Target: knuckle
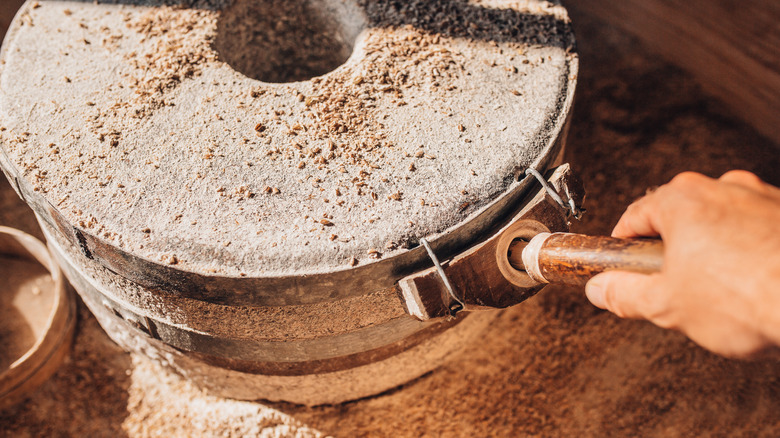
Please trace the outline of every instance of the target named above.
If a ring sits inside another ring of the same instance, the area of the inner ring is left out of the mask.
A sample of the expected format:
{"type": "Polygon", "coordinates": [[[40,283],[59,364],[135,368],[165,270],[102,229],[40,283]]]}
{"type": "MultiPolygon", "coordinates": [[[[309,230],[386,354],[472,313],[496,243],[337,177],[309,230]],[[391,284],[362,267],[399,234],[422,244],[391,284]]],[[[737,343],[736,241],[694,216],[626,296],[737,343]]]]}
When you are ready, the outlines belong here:
{"type": "Polygon", "coordinates": [[[664,218],[671,220],[682,216],[699,214],[708,209],[708,201],[711,197],[710,186],[711,179],[701,174],[690,172],[686,172],[677,176],[667,185],[661,188],[664,191],[659,190],[659,194],[663,197],[663,202],[660,202],[658,206],[661,214],[664,218]]]}
{"type": "Polygon", "coordinates": [[[647,196],[640,198],[633,202],[627,207],[626,211],[629,211],[634,212],[642,208],[645,203],[647,203],[647,196]]]}
{"type": "Polygon", "coordinates": [[[713,188],[712,184],[713,180],[701,174],[693,172],[685,172],[678,175],[668,184],[662,188],[665,200],[677,203],[684,203],[702,199],[713,188]]]}
{"type": "Polygon", "coordinates": [[[709,178],[701,174],[696,172],[687,171],[681,173],[677,175],[670,181],[669,185],[675,187],[685,187],[698,186],[706,182],[709,178]]]}
{"type": "Polygon", "coordinates": [[[732,170],[721,176],[720,181],[732,183],[759,190],[764,190],[767,184],[757,176],[751,172],[743,170],[732,170]]]}
{"type": "Polygon", "coordinates": [[[660,187],[651,195],[653,198],[653,203],[655,207],[662,207],[670,202],[676,202],[688,192],[687,183],[681,184],[673,181],[660,187]]]}
{"type": "Polygon", "coordinates": [[[723,174],[720,179],[727,180],[739,181],[750,182],[761,182],[760,178],[751,172],[744,170],[732,170],[723,174]]]}
{"type": "Polygon", "coordinates": [[[641,210],[641,206],[638,202],[634,202],[627,207],[622,217],[623,218],[627,218],[631,217],[635,215],[641,210]]]}

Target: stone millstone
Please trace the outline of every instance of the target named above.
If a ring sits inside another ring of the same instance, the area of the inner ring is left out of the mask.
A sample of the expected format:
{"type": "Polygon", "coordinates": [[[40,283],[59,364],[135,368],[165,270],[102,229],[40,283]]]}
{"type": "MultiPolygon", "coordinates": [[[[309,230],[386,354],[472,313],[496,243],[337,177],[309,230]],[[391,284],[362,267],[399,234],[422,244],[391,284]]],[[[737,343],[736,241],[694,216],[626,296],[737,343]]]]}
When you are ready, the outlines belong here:
{"type": "Polygon", "coordinates": [[[0,82],[0,126],[6,164],[78,229],[137,257],[190,272],[234,276],[292,276],[341,270],[402,254],[424,237],[442,233],[487,210],[516,186],[518,173],[546,158],[560,130],[577,70],[567,12],[556,3],[537,1],[451,1],[387,2],[336,0],[296,2],[262,0],[198,1],[172,8],[157,1],[124,0],[106,3],[51,1],[28,2],[5,41],[0,82]]]}

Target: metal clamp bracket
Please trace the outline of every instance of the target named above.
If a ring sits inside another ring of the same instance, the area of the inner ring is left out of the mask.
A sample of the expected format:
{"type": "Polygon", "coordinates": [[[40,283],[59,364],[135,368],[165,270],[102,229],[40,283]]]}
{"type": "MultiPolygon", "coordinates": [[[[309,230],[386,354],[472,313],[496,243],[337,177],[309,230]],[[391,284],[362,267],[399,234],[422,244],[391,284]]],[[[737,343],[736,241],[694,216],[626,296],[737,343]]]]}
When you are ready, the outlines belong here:
{"type": "Polygon", "coordinates": [[[563,188],[568,198],[568,202],[564,202],[560,195],[549,184],[540,172],[533,168],[528,168],[525,172],[526,175],[534,176],[540,183],[546,192],[559,206],[568,212],[568,214],[579,220],[584,212],[584,210],[577,206],[574,200],[570,195],[568,186],[564,185],[563,188]]]}
{"type": "Polygon", "coordinates": [[[420,240],[434,264],[437,270],[439,276],[443,282],[448,295],[449,296],[443,297],[451,316],[455,316],[460,311],[465,309],[465,304],[462,298],[457,295],[437,257],[433,251],[429,243],[425,238],[421,238],[420,240]]]}
{"type": "Polygon", "coordinates": [[[541,232],[568,231],[570,217],[582,211],[577,207],[584,195],[580,180],[572,173],[569,165],[563,164],[555,169],[542,187],[536,186],[533,178],[526,178],[523,184],[530,192],[512,217],[493,234],[485,236],[473,245],[451,258],[442,266],[432,248],[431,244],[424,239],[419,240],[435,266],[408,275],[399,280],[396,290],[407,313],[420,320],[453,315],[464,310],[471,311],[483,308],[504,308],[526,300],[541,289],[541,285],[523,273],[512,268],[511,272],[517,273],[516,277],[508,276],[502,262],[509,268],[508,249],[515,238],[530,238],[541,232]],[[562,196],[573,200],[568,205],[563,201],[562,196]],[[558,200],[554,202],[550,199],[553,193],[558,200]]]}

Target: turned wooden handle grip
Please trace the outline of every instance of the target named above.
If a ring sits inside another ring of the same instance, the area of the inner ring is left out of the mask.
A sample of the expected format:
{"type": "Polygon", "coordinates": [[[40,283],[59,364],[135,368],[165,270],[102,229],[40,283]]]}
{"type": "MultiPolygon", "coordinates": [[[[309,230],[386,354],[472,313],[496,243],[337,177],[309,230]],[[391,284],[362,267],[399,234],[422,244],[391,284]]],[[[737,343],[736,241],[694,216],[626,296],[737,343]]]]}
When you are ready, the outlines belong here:
{"type": "Polygon", "coordinates": [[[622,270],[643,273],[659,272],[663,264],[663,242],[657,239],[624,239],[600,236],[591,236],[568,233],[543,233],[536,236],[528,243],[518,241],[516,245],[510,246],[509,259],[511,265],[517,269],[525,270],[531,277],[540,282],[583,285],[592,277],[599,273],[610,270],[622,270]]]}

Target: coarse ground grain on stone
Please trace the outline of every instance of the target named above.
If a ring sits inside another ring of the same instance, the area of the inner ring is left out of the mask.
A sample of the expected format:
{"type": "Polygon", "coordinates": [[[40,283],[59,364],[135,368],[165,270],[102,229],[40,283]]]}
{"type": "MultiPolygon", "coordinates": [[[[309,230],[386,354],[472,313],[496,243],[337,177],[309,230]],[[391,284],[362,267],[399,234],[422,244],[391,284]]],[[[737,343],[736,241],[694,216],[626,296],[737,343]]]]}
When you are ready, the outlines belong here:
{"type": "MultiPolygon", "coordinates": [[[[701,349],[680,335],[643,322],[622,320],[589,306],[580,289],[554,288],[504,313],[484,338],[447,365],[403,387],[383,395],[338,406],[313,408],[255,403],[259,413],[269,407],[291,416],[296,421],[327,435],[408,437],[429,436],[733,436],[780,437],[780,367],[776,360],[743,361],[720,358],[701,349]]],[[[714,177],[732,168],[750,169],[769,182],[780,186],[780,149],[734,118],[718,103],[703,97],[689,76],[660,62],[627,37],[571,7],[584,64],[567,157],[583,178],[589,193],[588,213],[574,231],[607,234],[628,203],[651,186],[661,184],[682,170],[698,170],[714,177]]],[[[239,436],[259,422],[257,413],[245,417],[247,403],[207,398],[174,377],[155,373],[144,361],[132,358],[109,342],[93,318],[82,308],[74,353],[69,363],[15,412],[0,415],[0,436],[239,436]],[[199,430],[193,407],[208,413],[209,431],[199,430]],[[234,404],[236,416],[218,410],[234,404]]],[[[0,191],[0,221],[40,236],[31,215],[5,182],[0,191]]]]}
{"type": "Polygon", "coordinates": [[[289,276],[345,269],[403,253],[423,238],[446,230],[490,207],[491,202],[517,187],[517,173],[545,155],[565,114],[565,97],[573,85],[576,62],[566,11],[555,3],[532,0],[511,3],[452,0],[397,2],[330,0],[311,2],[312,11],[278,0],[236,0],[223,10],[202,2],[191,8],[170,7],[151,0],[128,2],[155,7],[47,1],[29,4],[5,45],[0,106],[0,134],[10,162],[34,188],[74,226],[136,256],[206,275],[289,276]],[[326,75],[290,83],[335,66],[322,56],[331,47],[345,63],[326,75]],[[41,35],[55,35],[41,44],[41,35]]]}

